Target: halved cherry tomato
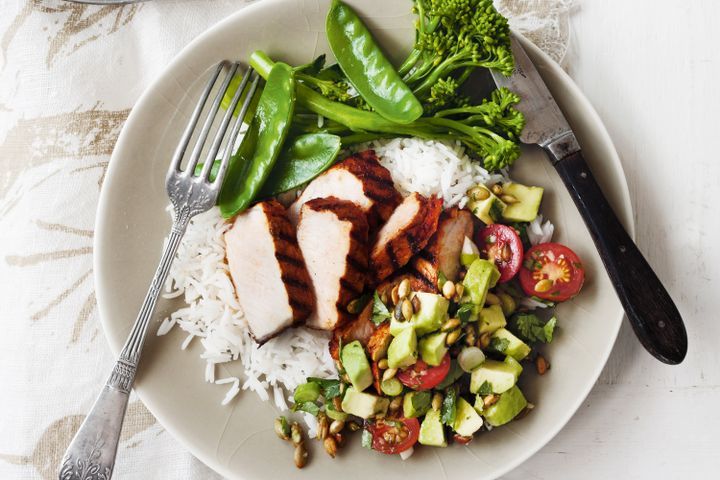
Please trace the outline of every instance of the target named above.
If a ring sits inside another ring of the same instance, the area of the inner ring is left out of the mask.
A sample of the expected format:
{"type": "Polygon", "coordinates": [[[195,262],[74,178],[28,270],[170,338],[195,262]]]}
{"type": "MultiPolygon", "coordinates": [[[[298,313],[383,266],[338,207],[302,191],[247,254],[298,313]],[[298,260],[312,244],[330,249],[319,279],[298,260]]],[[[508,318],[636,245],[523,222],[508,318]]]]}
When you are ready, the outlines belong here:
{"type": "Polygon", "coordinates": [[[436,367],[432,367],[422,360],[418,359],[415,364],[402,370],[397,373],[397,379],[406,386],[410,388],[418,391],[431,389],[442,382],[448,374],[451,364],[449,354],[446,354],[440,364],[436,367]]]}
{"type": "Polygon", "coordinates": [[[414,446],[419,437],[420,424],[417,418],[410,418],[400,417],[396,418],[378,419],[367,427],[372,436],[372,448],[377,451],[387,454],[398,454],[414,446]]]}
{"type": "Polygon", "coordinates": [[[583,265],[577,254],[567,247],[557,243],[545,243],[534,246],[526,253],[519,276],[521,285],[526,294],[555,302],[563,302],[577,295],[583,285],[585,276],[583,265]]]}
{"type": "Polygon", "coordinates": [[[510,226],[499,224],[493,224],[487,226],[478,232],[477,237],[477,244],[481,252],[481,257],[494,261],[500,273],[499,283],[504,283],[510,281],[517,273],[521,266],[524,251],[521,239],[514,229],[510,226]]]}

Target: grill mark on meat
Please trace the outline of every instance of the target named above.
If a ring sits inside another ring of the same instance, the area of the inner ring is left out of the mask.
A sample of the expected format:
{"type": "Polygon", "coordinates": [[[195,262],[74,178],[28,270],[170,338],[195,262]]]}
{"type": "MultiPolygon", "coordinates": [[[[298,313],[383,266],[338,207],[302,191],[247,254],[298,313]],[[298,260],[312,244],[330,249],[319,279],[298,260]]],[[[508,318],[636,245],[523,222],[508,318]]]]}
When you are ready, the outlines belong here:
{"type": "Polygon", "coordinates": [[[362,292],[363,291],[362,287],[358,288],[359,287],[345,278],[341,278],[340,281],[340,285],[347,290],[348,290],[354,294],[358,294],[355,296],[359,296],[362,292]]]}
{"type": "Polygon", "coordinates": [[[413,264],[408,267],[408,273],[421,282],[433,291],[437,291],[437,287],[433,280],[424,275],[424,273],[418,270],[413,264]]]}
{"type": "Polygon", "coordinates": [[[364,273],[367,269],[367,257],[365,256],[359,259],[352,255],[347,255],[346,260],[352,269],[359,273],[364,275],[364,273]]]}
{"type": "Polygon", "coordinates": [[[281,278],[286,286],[292,287],[300,289],[305,289],[309,288],[309,284],[302,279],[293,276],[286,272],[282,272],[281,278]]]}
{"type": "Polygon", "coordinates": [[[298,268],[305,268],[305,264],[302,258],[297,257],[288,255],[283,253],[278,252],[274,255],[278,261],[287,263],[292,265],[298,268]]]}

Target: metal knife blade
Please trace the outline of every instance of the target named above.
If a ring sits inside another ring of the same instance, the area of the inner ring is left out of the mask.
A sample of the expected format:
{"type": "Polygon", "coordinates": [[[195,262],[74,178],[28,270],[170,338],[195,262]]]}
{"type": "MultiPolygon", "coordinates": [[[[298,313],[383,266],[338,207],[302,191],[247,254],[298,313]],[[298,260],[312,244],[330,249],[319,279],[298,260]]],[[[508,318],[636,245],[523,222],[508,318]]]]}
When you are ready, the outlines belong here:
{"type": "Polygon", "coordinates": [[[507,77],[494,70],[490,71],[497,87],[506,87],[520,96],[521,100],[517,107],[524,115],[526,120],[526,125],[520,137],[521,142],[529,144],[536,144],[549,151],[556,161],[580,150],[580,148],[569,124],[537,70],[517,38],[515,34],[511,34],[511,46],[515,61],[515,67],[511,75],[507,77]]]}

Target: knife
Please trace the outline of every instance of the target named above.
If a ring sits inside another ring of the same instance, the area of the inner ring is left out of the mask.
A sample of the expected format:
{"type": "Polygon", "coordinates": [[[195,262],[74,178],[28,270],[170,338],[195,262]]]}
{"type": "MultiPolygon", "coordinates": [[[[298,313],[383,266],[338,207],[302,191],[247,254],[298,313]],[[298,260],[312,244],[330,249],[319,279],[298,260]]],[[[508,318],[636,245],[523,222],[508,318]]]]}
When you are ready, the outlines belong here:
{"type": "Polygon", "coordinates": [[[599,187],[583,157],[581,148],[571,128],[561,110],[516,36],[511,34],[511,44],[515,62],[515,68],[511,76],[507,77],[493,70],[492,75],[497,87],[507,87],[522,98],[517,108],[525,115],[526,125],[520,137],[522,143],[538,145],[545,151],[566,186],[590,233],[613,285],[635,333],[644,347],[659,360],[668,364],[680,364],[687,354],[687,333],[678,309],[654,272],[618,219],[599,187]]]}

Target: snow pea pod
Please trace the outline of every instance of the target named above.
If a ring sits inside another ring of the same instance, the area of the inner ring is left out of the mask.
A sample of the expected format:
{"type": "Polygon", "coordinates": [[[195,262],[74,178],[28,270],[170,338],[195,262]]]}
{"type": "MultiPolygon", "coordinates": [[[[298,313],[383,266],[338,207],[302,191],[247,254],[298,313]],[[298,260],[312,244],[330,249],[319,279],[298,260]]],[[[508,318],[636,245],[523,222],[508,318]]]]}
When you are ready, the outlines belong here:
{"type": "Polygon", "coordinates": [[[326,18],[326,29],[329,45],[347,79],[362,97],[374,110],[385,118],[394,122],[403,124],[410,123],[419,118],[423,112],[422,105],[383,53],[362,21],[350,7],[339,0],[334,0],[326,18]]]}
{"type": "Polygon", "coordinates": [[[296,188],[311,180],[324,171],[333,163],[341,147],[341,140],[339,136],[326,133],[314,133],[299,136],[286,144],[270,175],[267,179],[259,195],[260,198],[271,196],[296,188]]]}
{"type": "Polygon", "coordinates": [[[293,117],[295,102],[295,83],[292,67],[278,61],[269,72],[265,85],[258,101],[257,109],[238,151],[229,165],[218,202],[223,217],[229,218],[247,208],[257,195],[271,172],[281,151],[293,117]]]}

